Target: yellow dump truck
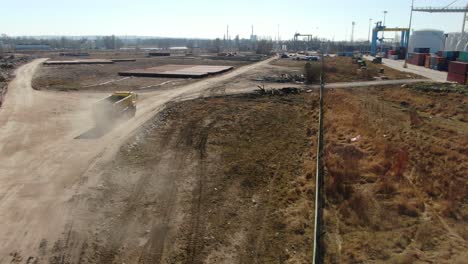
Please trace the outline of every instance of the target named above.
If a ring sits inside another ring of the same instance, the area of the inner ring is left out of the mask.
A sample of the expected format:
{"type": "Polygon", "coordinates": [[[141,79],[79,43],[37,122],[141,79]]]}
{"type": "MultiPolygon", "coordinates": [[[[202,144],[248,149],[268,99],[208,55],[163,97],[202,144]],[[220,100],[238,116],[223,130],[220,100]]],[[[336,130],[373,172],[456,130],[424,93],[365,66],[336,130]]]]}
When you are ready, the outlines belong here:
{"type": "Polygon", "coordinates": [[[115,92],[107,97],[102,99],[95,103],[93,110],[93,116],[96,127],[106,126],[113,123],[116,120],[120,118],[131,118],[135,116],[136,110],[136,104],[138,95],[133,92],[129,92],[115,92]]]}

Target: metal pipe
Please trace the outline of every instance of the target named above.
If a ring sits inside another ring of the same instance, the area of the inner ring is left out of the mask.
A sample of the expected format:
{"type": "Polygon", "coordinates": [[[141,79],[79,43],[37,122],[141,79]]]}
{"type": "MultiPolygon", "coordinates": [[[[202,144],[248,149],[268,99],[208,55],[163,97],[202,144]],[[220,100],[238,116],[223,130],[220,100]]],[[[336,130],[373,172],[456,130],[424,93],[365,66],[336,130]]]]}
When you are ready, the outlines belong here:
{"type": "Polygon", "coordinates": [[[315,208],[314,231],[314,243],[313,260],[313,264],[320,264],[324,263],[324,254],[325,250],[323,240],[323,204],[325,200],[324,198],[323,191],[324,180],[323,177],[323,163],[322,159],[323,155],[324,140],[323,107],[324,94],[325,90],[324,71],[324,53],[322,48],[321,60],[322,60],[321,64],[322,66],[320,80],[319,111],[319,123],[317,145],[316,183],[315,198],[315,208]]]}

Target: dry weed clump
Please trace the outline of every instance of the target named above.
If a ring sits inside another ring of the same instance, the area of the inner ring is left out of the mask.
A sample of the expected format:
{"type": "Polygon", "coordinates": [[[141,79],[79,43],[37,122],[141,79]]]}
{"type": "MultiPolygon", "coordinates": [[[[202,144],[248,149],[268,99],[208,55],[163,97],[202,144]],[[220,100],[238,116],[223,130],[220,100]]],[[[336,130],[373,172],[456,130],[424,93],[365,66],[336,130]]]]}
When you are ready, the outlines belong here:
{"type": "Polygon", "coordinates": [[[458,179],[452,179],[450,183],[448,183],[448,189],[444,199],[446,199],[442,204],[442,208],[441,212],[444,216],[449,217],[456,219],[460,219],[461,217],[459,211],[459,209],[463,202],[466,197],[467,186],[462,180],[458,179]]]}
{"type": "Polygon", "coordinates": [[[368,195],[359,191],[355,191],[349,199],[345,201],[338,207],[339,212],[348,224],[357,224],[363,226],[368,226],[371,221],[371,204],[372,198],[368,195]]]}
{"type": "Polygon", "coordinates": [[[416,128],[421,126],[423,122],[422,120],[415,109],[410,109],[409,114],[410,121],[410,125],[412,128],[416,128]]]}
{"type": "Polygon", "coordinates": [[[376,187],[376,193],[386,195],[393,195],[397,191],[397,187],[396,186],[388,177],[384,176],[383,176],[377,184],[376,187]]]}
{"type": "Polygon", "coordinates": [[[420,215],[420,211],[414,204],[407,202],[409,201],[400,200],[397,204],[397,209],[399,214],[402,215],[406,215],[412,217],[417,217],[420,215]]]}
{"type": "Polygon", "coordinates": [[[416,245],[420,250],[425,251],[431,251],[435,249],[440,242],[440,238],[445,235],[446,235],[446,231],[441,225],[437,224],[432,221],[424,221],[419,226],[414,239],[416,245]]]}
{"type": "Polygon", "coordinates": [[[360,174],[358,166],[359,166],[359,160],[358,156],[351,154],[345,150],[345,152],[340,154],[327,154],[326,165],[328,173],[328,179],[326,183],[326,192],[328,197],[337,201],[342,199],[346,200],[350,198],[352,194],[353,190],[351,184],[355,182],[359,178],[360,174]]]}
{"type": "Polygon", "coordinates": [[[399,150],[394,157],[393,163],[390,172],[392,176],[399,180],[401,180],[403,176],[403,173],[406,168],[408,163],[409,157],[408,153],[404,150],[399,150]]]}

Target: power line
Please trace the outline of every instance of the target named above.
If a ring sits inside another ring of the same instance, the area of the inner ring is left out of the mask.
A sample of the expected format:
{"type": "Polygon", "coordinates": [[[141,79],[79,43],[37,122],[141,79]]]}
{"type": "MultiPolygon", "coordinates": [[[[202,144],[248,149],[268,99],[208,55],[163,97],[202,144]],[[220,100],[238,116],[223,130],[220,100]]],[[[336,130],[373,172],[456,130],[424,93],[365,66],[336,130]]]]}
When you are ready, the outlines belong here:
{"type": "Polygon", "coordinates": [[[456,0],[454,1],[448,5],[442,8],[445,9],[449,7],[456,2],[460,1],[458,0],[456,0]]]}

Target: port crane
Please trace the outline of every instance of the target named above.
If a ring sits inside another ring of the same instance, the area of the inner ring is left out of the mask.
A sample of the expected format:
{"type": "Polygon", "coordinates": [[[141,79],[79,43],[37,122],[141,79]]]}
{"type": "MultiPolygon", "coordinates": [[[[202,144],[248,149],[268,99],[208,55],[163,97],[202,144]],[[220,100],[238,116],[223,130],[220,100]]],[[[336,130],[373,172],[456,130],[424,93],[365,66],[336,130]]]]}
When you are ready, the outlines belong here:
{"type": "Polygon", "coordinates": [[[302,36],[305,37],[307,37],[307,41],[310,42],[312,39],[312,34],[305,34],[297,33],[297,31],[294,35],[294,40],[293,38],[294,42],[295,49],[297,52],[297,46],[298,38],[302,36]]]}
{"type": "Polygon", "coordinates": [[[400,46],[404,47],[408,47],[407,46],[409,39],[410,32],[409,28],[402,28],[394,27],[396,28],[391,28],[384,26],[383,26],[381,21],[380,21],[378,22],[377,22],[375,27],[372,32],[371,52],[370,52],[372,56],[375,56],[377,52],[377,41],[383,41],[383,38],[378,38],[378,32],[393,31],[393,32],[397,31],[401,31],[401,35],[400,46]]]}

